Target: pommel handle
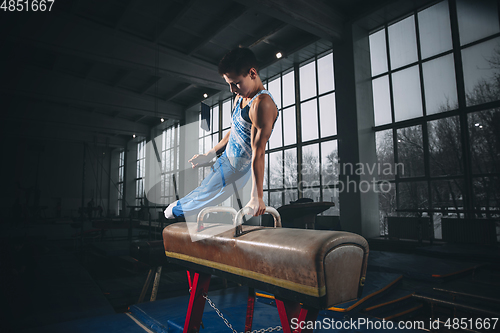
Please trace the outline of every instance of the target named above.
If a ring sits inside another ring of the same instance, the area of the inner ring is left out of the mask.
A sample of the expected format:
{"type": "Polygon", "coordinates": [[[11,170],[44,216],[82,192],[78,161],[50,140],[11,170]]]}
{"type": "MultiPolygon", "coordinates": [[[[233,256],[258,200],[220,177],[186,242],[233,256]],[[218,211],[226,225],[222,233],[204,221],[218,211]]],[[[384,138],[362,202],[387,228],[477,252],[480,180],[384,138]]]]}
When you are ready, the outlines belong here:
{"type": "MultiPolygon", "coordinates": [[[[242,223],[243,216],[251,213],[252,212],[252,208],[247,206],[237,212],[233,222],[235,229],[235,237],[240,235],[242,232],[242,228],[241,226],[243,222],[242,223]]],[[[270,214],[273,216],[274,220],[274,228],[280,227],[281,229],[281,219],[280,215],[276,209],[270,206],[266,207],[265,212],[270,214]]]]}
{"type": "Polygon", "coordinates": [[[236,209],[232,208],[233,207],[219,206],[214,206],[210,207],[207,207],[201,210],[198,215],[197,218],[197,230],[200,231],[203,227],[203,220],[206,214],[210,213],[211,212],[224,212],[232,214],[233,222],[237,213],[236,209]]]}

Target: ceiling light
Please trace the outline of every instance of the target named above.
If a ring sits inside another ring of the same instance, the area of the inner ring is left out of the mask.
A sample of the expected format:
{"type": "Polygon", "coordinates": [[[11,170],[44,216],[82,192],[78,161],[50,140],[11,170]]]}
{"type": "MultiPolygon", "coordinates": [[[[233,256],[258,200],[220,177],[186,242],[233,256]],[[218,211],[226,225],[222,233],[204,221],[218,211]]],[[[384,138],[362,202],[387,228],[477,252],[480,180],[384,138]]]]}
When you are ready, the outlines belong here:
{"type": "Polygon", "coordinates": [[[161,118],[161,122],[164,122],[165,121],[164,118],[161,118]]]}
{"type": "Polygon", "coordinates": [[[137,137],[135,136],[137,135],[133,134],[133,138],[137,137]]]}
{"type": "Polygon", "coordinates": [[[205,98],[209,97],[207,96],[209,95],[205,93],[203,96],[205,98]]]}
{"type": "Polygon", "coordinates": [[[276,53],[276,58],[280,59],[281,57],[282,59],[282,55],[283,56],[281,52],[277,52],[279,53],[276,53]]]}

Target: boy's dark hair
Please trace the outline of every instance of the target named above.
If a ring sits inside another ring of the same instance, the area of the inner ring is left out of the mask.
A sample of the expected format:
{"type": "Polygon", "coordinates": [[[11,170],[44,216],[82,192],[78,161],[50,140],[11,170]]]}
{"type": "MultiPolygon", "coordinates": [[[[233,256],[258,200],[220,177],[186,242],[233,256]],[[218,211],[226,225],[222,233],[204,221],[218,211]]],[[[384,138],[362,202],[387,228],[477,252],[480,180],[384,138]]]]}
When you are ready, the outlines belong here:
{"type": "Polygon", "coordinates": [[[255,68],[258,73],[258,63],[256,58],[253,52],[249,48],[236,48],[228,52],[221,60],[218,67],[218,71],[221,76],[228,73],[235,73],[238,75],[242,75],[246,76],[251,68],[255,68]]]}

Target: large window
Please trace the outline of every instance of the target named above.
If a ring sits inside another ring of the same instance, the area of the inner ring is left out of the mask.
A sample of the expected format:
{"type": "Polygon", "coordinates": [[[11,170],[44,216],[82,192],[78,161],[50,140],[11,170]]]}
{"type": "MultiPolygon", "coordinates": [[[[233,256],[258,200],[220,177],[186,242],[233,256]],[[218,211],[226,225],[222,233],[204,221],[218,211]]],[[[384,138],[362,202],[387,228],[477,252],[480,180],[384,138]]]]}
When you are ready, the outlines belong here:
{"type": "Polygon", "coordinates": [[[296,111],[295,90],[295,73],[293,69],[290,71],[286,71],[273,78],[269,79],[266,84],[267,88],[271,93],[278,108],[279,115],[274,127],[273,132],[268,143],[265,158],[264,197],[264,202],[268,205],[277,208],[298,198],[297,156],[296,111]]]}
{"type": "Polygon", "coordinates": [[[144,188],[145,168],[146,146],[146,140],[141,140],[143,141],[138,142],[137,146],[136,169],[136,176],[135,183],[136,181],[135,206],[140,206],[142,202],[144,205],[144,188]]]}
{"type": "Polygon", "coordinates": [[[279,116],[268,144],[266,156],[266,170],[264,186],[264,199],[266,204],[277,208],[299,198],[299,192],[303,198],[312,198],[315,202],[322,201],[330,201],[335,202],[336,206],[323,213],[327,215],[339,215],[337,183],[338,179],[337,134],[334,85],[333,54],[329,52],[301,64],[292,70],[286,71],[267,81],[267,89],[272,93],[279,110],[279,116]],[[299,96],[296,96],[296,81],[299,86],[299,96]]]}
{"type": "MultiPolygon", "coordinates": [[[[233,104],[233,98],[229,98],[212,106],[210,116],[210,128],[208,132],[199,127],[199,153],[206,153],[216,145],[227,133],[230,129],[231,125],[231,112],[233,104]]],[[[207,166],[198,168],[198,182],[200,185],[202,181],[211,170],[211,166],[207,166]]],[[[231,196],[222,203],[223,206],[232,206],[233,200],[231,196]]],[[[201,112],[198,119],[201,121],[201,112]]]]}
{"type": "Polygon", "coordinates": [[[387,163],[398,166],[378,176],[385,186],[379,194],[381,230],[382,235],[386,232],[386,217],[394,213],[411,215],[422,214],[431,216],[434,222],[436,239],[441,237],[440,220],[443,215],[478,217],[492,217],[492,209],[498,213],[500,203],[500,140],[497,134],[500,128],[500,32],[497,1],[448,0],[439,2],[416,11],[396,22],[387,25],[369,35],[370,48],[375,129],[377,144],[377,157],[380,165],[387,163]]]}
{"type": "MultiPolygon", "coordinates": [[[[199,154],[203,154],[208,152],[211,149],[219,142],[221,138],[219,135],[220,131],[219,126],[220,128],[219,120],[222,116],[222,122],[225,136],[230,127],[231,103],[231,99],[230,99],[222,102],[222,115],[220,113],[220,103],[215,104],[211,107],[210,116],[210,128],[207,132],[199,126],[199,154]]],[[[210,166],[202,167],[198,169],[199,174],[198,178],[198,182],[200,185],[202,181],[210,171],[210,166]]],[[[199,120],[201,123],[201,112],[199,116],[199,120]]]]}
{"type": "Polygon", "coordinates": [[[178,123],[165,129],[162,133],[162,155],[161,159],[162,163],[161,178],[161,194],[162,204],[167,205],[176,200],[175,192],[176,187],[178,191],[179,169],[179,158],[180,148],[179,144],[180,134],[180,127],[178,123]],[[174,181],[174,175],[175,177],[175,184],[174,181]]]}
{"type": "Polygon", "coordinates": [[[117,214],[119,215],[122,210],[124,209],[123,204],[123,192],[124,186],[123,188],[124,180],[124,174],[125,156],[125,152],[126,151],[122,150],[119,153],[118,174],[118,179],[117,186],[118,194],[117,199],[118,197],[117,208],[117,214]]]}

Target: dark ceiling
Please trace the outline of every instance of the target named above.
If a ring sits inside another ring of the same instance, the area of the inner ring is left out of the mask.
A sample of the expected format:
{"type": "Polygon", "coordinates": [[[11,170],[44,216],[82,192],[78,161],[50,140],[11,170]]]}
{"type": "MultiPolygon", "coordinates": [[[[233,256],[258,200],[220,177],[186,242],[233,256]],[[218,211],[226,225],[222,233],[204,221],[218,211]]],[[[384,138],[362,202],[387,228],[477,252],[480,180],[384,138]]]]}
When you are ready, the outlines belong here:
{"type": "Polygon", "coordinates": [[[332,43],[341,41],[343,25],[361,12],[357,7],[367,11],[367,4],[374,6],[375,1],[261,0],[55,0],[50,12],[0,12],[0,66],[2,110],[2,135],[9,138],[48,139],[94,142],[111,146],[123,146],[132,134],[147,135],[151,127],[159,123],[161,117],[172,120],[181,120],[186,111],[204,100],[203,94],[209,94],[208,104],[229,96],[227,85],[217,72],[218,61],[229,50],[240,45],[252,48],[262,65],[261,77],[269,77],[292,66],[294,62],[304,60],[331,48],[332,43]],[[286,56],[279,60],[274,56],[279,50],[286,56]]]}

